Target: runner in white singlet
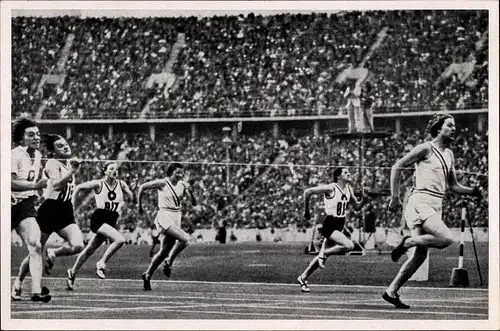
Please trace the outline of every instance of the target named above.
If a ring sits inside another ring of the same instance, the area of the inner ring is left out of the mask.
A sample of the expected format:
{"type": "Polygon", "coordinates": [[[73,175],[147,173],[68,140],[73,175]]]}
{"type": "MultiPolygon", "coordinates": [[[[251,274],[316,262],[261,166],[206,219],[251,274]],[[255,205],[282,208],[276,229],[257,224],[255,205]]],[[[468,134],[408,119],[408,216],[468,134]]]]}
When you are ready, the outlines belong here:
{"type": "MultiPolygon", "coordinates": [[[[45,200],[38,210],[37,221],[41,231],[41,244],[42,250],[53,231],[65,240],[65,244],[60,247],[47,249],[47,257],[45,269],[48,275],[54,263],[56,256],[65,256],[77,254],[83,250],[83,237],[80,229],[75,222],[73,208],[71,201],[71,197],[75,182],[75,173],[78,169],[81,161],[76,158],[69,159],[71,156],[71,149],[65,139],[58,135],[52,134],[46,134],[43,139],[49,153],[50,157],[46,163],[43,173],[44,178],[48,179],[48,185],[44,192],[44,196],[45,200]],[[62,163],[60,160],[66,160],[62,163]]],[[[15,288],[21,290],[21,285],[29,271],[29,255],[22,262],[20,266],[18,275],[15,280],[13,288],[13,293],[15,288]]]]}
{"type": "MultiPolygon", "coordinates": [[[[37,213],[35,207],[38,197],[36,191],[47,187],[47,179],[38,180],[41,164],[41,154],[38,150],[40,146],[40,132],[36,123],[32,120],[26,118],[22,118],[14,122],[12,130],[12,140],[17,146],[11,152],[11,229],[16,231],[23,241],[26,246],[29,253],[29,269],[31,276],[31,287],[32,293],[31,300],[39,302],[49,302],[51,297],[47,288],[41,286],[42,270],[43,266],[41,246],[41,235],[39,226],[36,220],[37,213]]],[[[14,301],[21,300],[21,286],[16,286],[16,282],[14,282],[11,297],[14,301]]]]}
{"type": "Polygon", "coordinates": [[[483,190],[480,186],[473,188],[462,186],[457,180],[454,165],[454,155],[449,147],[455,136],[455,122],[452,116],[445,114],[435,114],[430,121],[427,128],[433,139],[417,146],[402,158],[392,167],[391,176],[391,195],[390,210],[397,211],[401,205],[399,194],[399,182],[401,169],[409,167],[415,164],[415,186],[408,199],[404,212],[404,217],[411,232],[411,236],[404,237],[402,241],[392,252],[392,260],[396,261],[411,247],[416,247],[414,255],[403,264],[398,274],[383,295],[384,300],[401,309],[406,309],[410,307],[401,301],[397,292],[418,269],[427,257],[427,251],[429,247],[442,249],[448,247],[453,241],[453,235],[442,219],[442,201],[447,189],[455,193],[482,196],[483,190]]]}
{"type": "Polygon", "coordinates": [[[181,228],[181,200],[184,195],[189,195],[192,206],[196,206],[196,200],[189,185],[182,180],[184,173],[182,164],[178,163],[171,163],[167,170],[167,178],[146,182],[139,187],[138,195],[139,211],[143,212],[141,199],[142,195],[145,190],[158,189],[158,212],[155,221],[157,228],[161,234],[161,245],[159,250],[152,258],[151,263],[148,268],[142,275],[145,290],[150,291],[151,287],[150,280],[152,275],[162,262],[165,260],[163,271],[166,277],[170,278],[172,265],[175,258],[187,245],[191,236],[181,228]]]}
{"type": "MultiPolygon", "coordinates": [[[[90,229],[96,234],[78,256],[72,268],[67,270],[67,290],[73,290],[75,278],[77,273],[86,260],[108,239],[112,241],[100,260],[96,264],[96,273],[99,278],[105,279],[106,264],[111,257],[124,245],[125,239],[118,229],[117,222],[121,213],[121,210],[125,202],[124,197],[125,193],[133,203],[135,198],[131,190],[126,183],[118,178],[118,166],[116,162],[106,162],[103,168],[99,169],[104,175],[103,179],[93,180],[80,184],[75,187],[72,200],[74,206],[77,195],[81,190],[93,191],[97,208],[91,217],[90,229]]],[[[132,189],[136,187],[136,183],[132,183],[132,189]]]]}
{"type": "Polygon", "coordinates": [[[305,270],[297,279],[301,287],[302,292],[310,292],[308,285],[307,280],[317,268],[324,268],[324,264],[328,256],[336,254],[349,252],[354,248],[354,244],[343,232],[347,207],[349,202],[354,202],[357,208],[361,207],[364,199],[359,200],[356,198],[350,185],[352,178],[348,168],[340,167],[333,172],[333,183],[306,189],[304,193],[304,216],[305,220],[309,220],[310,216],[309,211],[309,200],[311,195],[316,194],[322,194],[324,202],[326,215],[321,230],[324,240],[318,255],[313,259],[305,270]]]}

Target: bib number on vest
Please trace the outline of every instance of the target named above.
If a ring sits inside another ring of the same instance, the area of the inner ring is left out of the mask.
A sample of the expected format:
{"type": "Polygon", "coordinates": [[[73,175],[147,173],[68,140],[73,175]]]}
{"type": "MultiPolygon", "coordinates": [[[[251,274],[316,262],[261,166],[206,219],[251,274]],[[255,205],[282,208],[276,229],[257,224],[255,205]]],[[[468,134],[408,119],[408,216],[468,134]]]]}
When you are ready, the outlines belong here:
{"type": "Polygon", "coordinates": [[[109,201],[105,202],[105,210],[111,211],[114,212],[117,210],[119,203],[117,202],[107,202],[109,201]]]}
{"type": "Polygon", "coordinates": [[[347,201],[343,201],[345,202],[339,202],[337,205],[337,215],[339,216],[343,216],[345,213],[347,205],[347,201]]]}

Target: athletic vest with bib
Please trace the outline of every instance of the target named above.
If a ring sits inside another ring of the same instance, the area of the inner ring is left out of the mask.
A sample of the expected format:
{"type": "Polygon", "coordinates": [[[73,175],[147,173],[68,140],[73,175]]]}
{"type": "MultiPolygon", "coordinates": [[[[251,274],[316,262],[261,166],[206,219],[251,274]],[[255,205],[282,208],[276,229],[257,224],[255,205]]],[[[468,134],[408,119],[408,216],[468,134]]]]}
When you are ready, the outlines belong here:
{"type": "Polygon", "coordinates": [[[106,180],[101,180],[101,188],[99,193],[95,193],[95,199],[97,208],[119,213],[120,213],[122,208],[124,204],[124,199],[121,181],[117,180],[115,183],[114,187],[110,187],[105,181],[106,180]]]}
{"type": "Polygon", "coordinates": [[[324,195],[325,213],[332,216],[339,218],[345,217],[346,213],[347,205],[351,198],[351,190],[349,186],[350,185],[346,185],[343,191],[335,182],[331,184],[333,191],[328,197],[326,194],[324,195]]]}

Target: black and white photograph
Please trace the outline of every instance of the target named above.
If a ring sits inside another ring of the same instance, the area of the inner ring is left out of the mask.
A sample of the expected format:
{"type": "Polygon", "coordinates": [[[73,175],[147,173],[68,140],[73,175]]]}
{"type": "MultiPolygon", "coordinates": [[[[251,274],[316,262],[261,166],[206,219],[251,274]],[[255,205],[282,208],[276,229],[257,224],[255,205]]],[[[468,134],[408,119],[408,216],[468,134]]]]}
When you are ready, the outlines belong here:
{"type": "Polygon", "coordinates": [[[1,156],[2,330],[179,329],[339,329],[500,329],[498,169],[499,10],[497,1],[291,1],[81,2],[61,1],[1,1],[1,156]]]}

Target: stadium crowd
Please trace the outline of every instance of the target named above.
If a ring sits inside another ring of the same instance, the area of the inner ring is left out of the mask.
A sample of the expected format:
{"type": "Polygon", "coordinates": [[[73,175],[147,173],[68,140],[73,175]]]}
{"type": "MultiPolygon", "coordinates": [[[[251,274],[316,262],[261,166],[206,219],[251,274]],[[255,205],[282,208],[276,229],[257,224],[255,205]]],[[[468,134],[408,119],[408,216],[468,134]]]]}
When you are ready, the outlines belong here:
{"type": "Polygon", "coordinates": [[[49,74],[55,67],[60,51],[64,44],[65,36],[69,29],[68,23],[75,20],[68,17],[62,18],[49,18],[16,17],[12,21],[12,108],[14,114],[24,112],[35,114],[45,96],[42,89],[38,89],[43,74],[49,74]]]}
{"type": "MultiPolygon", "coordinates": [[[[350,166],[356,180],[359,173],[358,165],[359,161],[357,141],[340,141],[325,135],[316,136],[297,134],[287,134],[277,138],[265,133],[242,136],[230,146],[229,182],[226,178],[226,147],[219,143],[223,136],[213,133],[204,135],[197,139],[191,139],[187,135],[170,133],[158,136],[154,143],[146,134],[122,134],[109,141],[102,135],[76,134],[70,143],[75,152],[80,158],[90,161],[120,159],[120,174],[123,179],[130,182],[137,178],[142,182],[165,176],[166,164],[171,161],[186,162],[186,178],[191,184],[199,200],[199,206],[192,208],[184,206],[183,225],[188,229],[217,227],[224,221],[231,227],[247,227],[254,228],[302,226],[303,202],[303,190],[307,187],[331,181],[332,167],[336,165],[350,166]]],[[[407,130],[387,138],[365,141],[363,185],[369,190],[388,189],[390,168],[399,157],[425,138],[423,131],[407,130]]],[[[486,188],[488,167],[487,146],[488,134],[469,132],[467,128],[462,128],[454,144],[458,180],[467,185],[473,185],[479,182],[486,188]]],[[[124,228],[132,229],[136,227],[147,228],[152,224],[156,211],[156,193],[152,191],[143,198],[145,214],[139,214],[135,206],[129,204],[124,209],[122,223],[124,228]]],[[[388,211],[388,196],[382,197],[368,197],[366,208],[376,211],[378,225],[384,227],[397,227],[401,219],[388,211]]],[[[82,204],[86,199],[80,195],[76,208],[76,217],[83,228],[87,228],[94,205],[93,199],[82,204]]],[[[451,226],[459,226],[459,211],[454,205],[459,197],[447,196],[444,205],[445,221],[451,226]]],[[[77,182],[99,177],[96,162],[84,162],[77,182]]],[[[472,208],[474,226],[488,226],[488,213],[486,208],[472,208]]],[[[357,227],[362,213],[351,212],[348,218],[351,227],[357,227]]],[[[322,199],[315,199],[312,203],[316,215],[321,215],[322,199]]],[[[405,180],[411,176],[412,171],[406,171],[405,180]]],[[[404,186],[411,187],[411,178],[404,186]]]]}
{"type": "MultiPolygon", "coordinates": [[[[352,82],[336,82],[345,69],[361,67],[369,70],[369,81],[363,88],[363,99],[373,106],[376,112],[417,111],[432,109],[486,108],[488,104],[488,70],[487,11],[388,11],[346,12],[331,14],[296,14],[198,17],[142,18],[14,17],[12,23],[12,117],[26,113],[52,119],[137,118],[146,107],[150,118],[179,117],[288,116],[338,114],[346,104],[345,89],[353,87],[352,82]],[[166,89],[160,84],[146,84],[152,75],[166,72],[177,75],[174,83],[166,89]],[[41,84],[43,74],[64,75],[59,85],[41,84]],[[175,42],[183,35],[184,44],[180,46],[175,42]]],[[[70,143],[77,156],[85,160],[120,159],[120,172],[127,182],[138,178],[142,182],[165,175],[166,162],[177,160],[187,163],[188,178],[201,202],[197,208],[185,208],[184,220],[187,228],[216,226],[224,221],[231,227],[283,227],[302,224],[302,193],[304,188],[331,180],[331,168],[323,166],[348,165],[357,177],[359,159],[357,141],[337,141],[328,136],[288,132],[276,138],[267,133],[242,135],[228,147],[220,143],[222,136],[213,132],[204,134],[194,141],[187,133],[169,133],[158,135],[155,143],[145,134],[134,133],[120,134],[111,142],[105,135],[75,133],[70,143]],[[228,150],[231,165],[225,166],[228,150]]],[[[424,132],[404,131],[387,138],[365,141],[363,181],[367,188],[388,189],[390,167],[399,156],[426,137],[424,132]]],[[[455,155],[459,179],[466,184],[487,183],[487,168],[488,135],[460,128],[461,132],[455,144],[455,155]]],[[[129,205],[123,210],[123,228],[148,228],[155,216],[156,200],[153,194],[145,196],[145,215],[139,215],[135,206],[129,205]]],[[[388,197],[372,197],[365,208],[376,212],[379,226],[396,227],[400,219],[387,211],[388,197]]],[[[83,228],[88,228],[93,201],[80,196],[76,210],[76,217],[83,228]]],[[[446,222],[451,226],[458,226],[459,216],[455,207],[456,197],[448,196],[445,205],[446,222]]],[[[90,180],[99,176],[95,162],[84,162],[78,181],[90,180]]],[[[488,225],[487,209],[474,208],[474,226],[488,225]]],[[[352,211],[348,218],[351,225],[357,228],[362,215],[352,211]]],[[[321,203],[318,199],[313,206],[319,216],[321,203]]]]}
{"type": "Polygon", "coordinates": [[[74,17],[40,18],[18,17],[13,18],[12,104],[14,115],[23,112],[36,113],[43,104],[45,118],[138,118],[142,110],[149,105],[149,117],[184,117],[279,116],[337,114],[345,104],[343,94],[349,83],[334,83],[340,73],[351,65],[364,67],[370,70],[370,84],[364,92],[373,102],[377,111],[419,111],[424,107],[454,109],[486,107],[487,103],[487,30],[487,11],[368,11],[331,14],[296,14],[165,18],[80,18],[74,17]],[[151,74],[165,72],[168,62],[172,62],[171,71],[176,74],[175,83],[167,89],[157,84],[145,87],[151,74]],[[64,81],[60,86],[38,88],[42,74],[66,74],[64,81]],[[174,43],[182,32],[185,36],[185,44],[174,59],[169,59],[174,43]],[[70,33],[74,36],[69,48],[65,49],[70,33]]]}

